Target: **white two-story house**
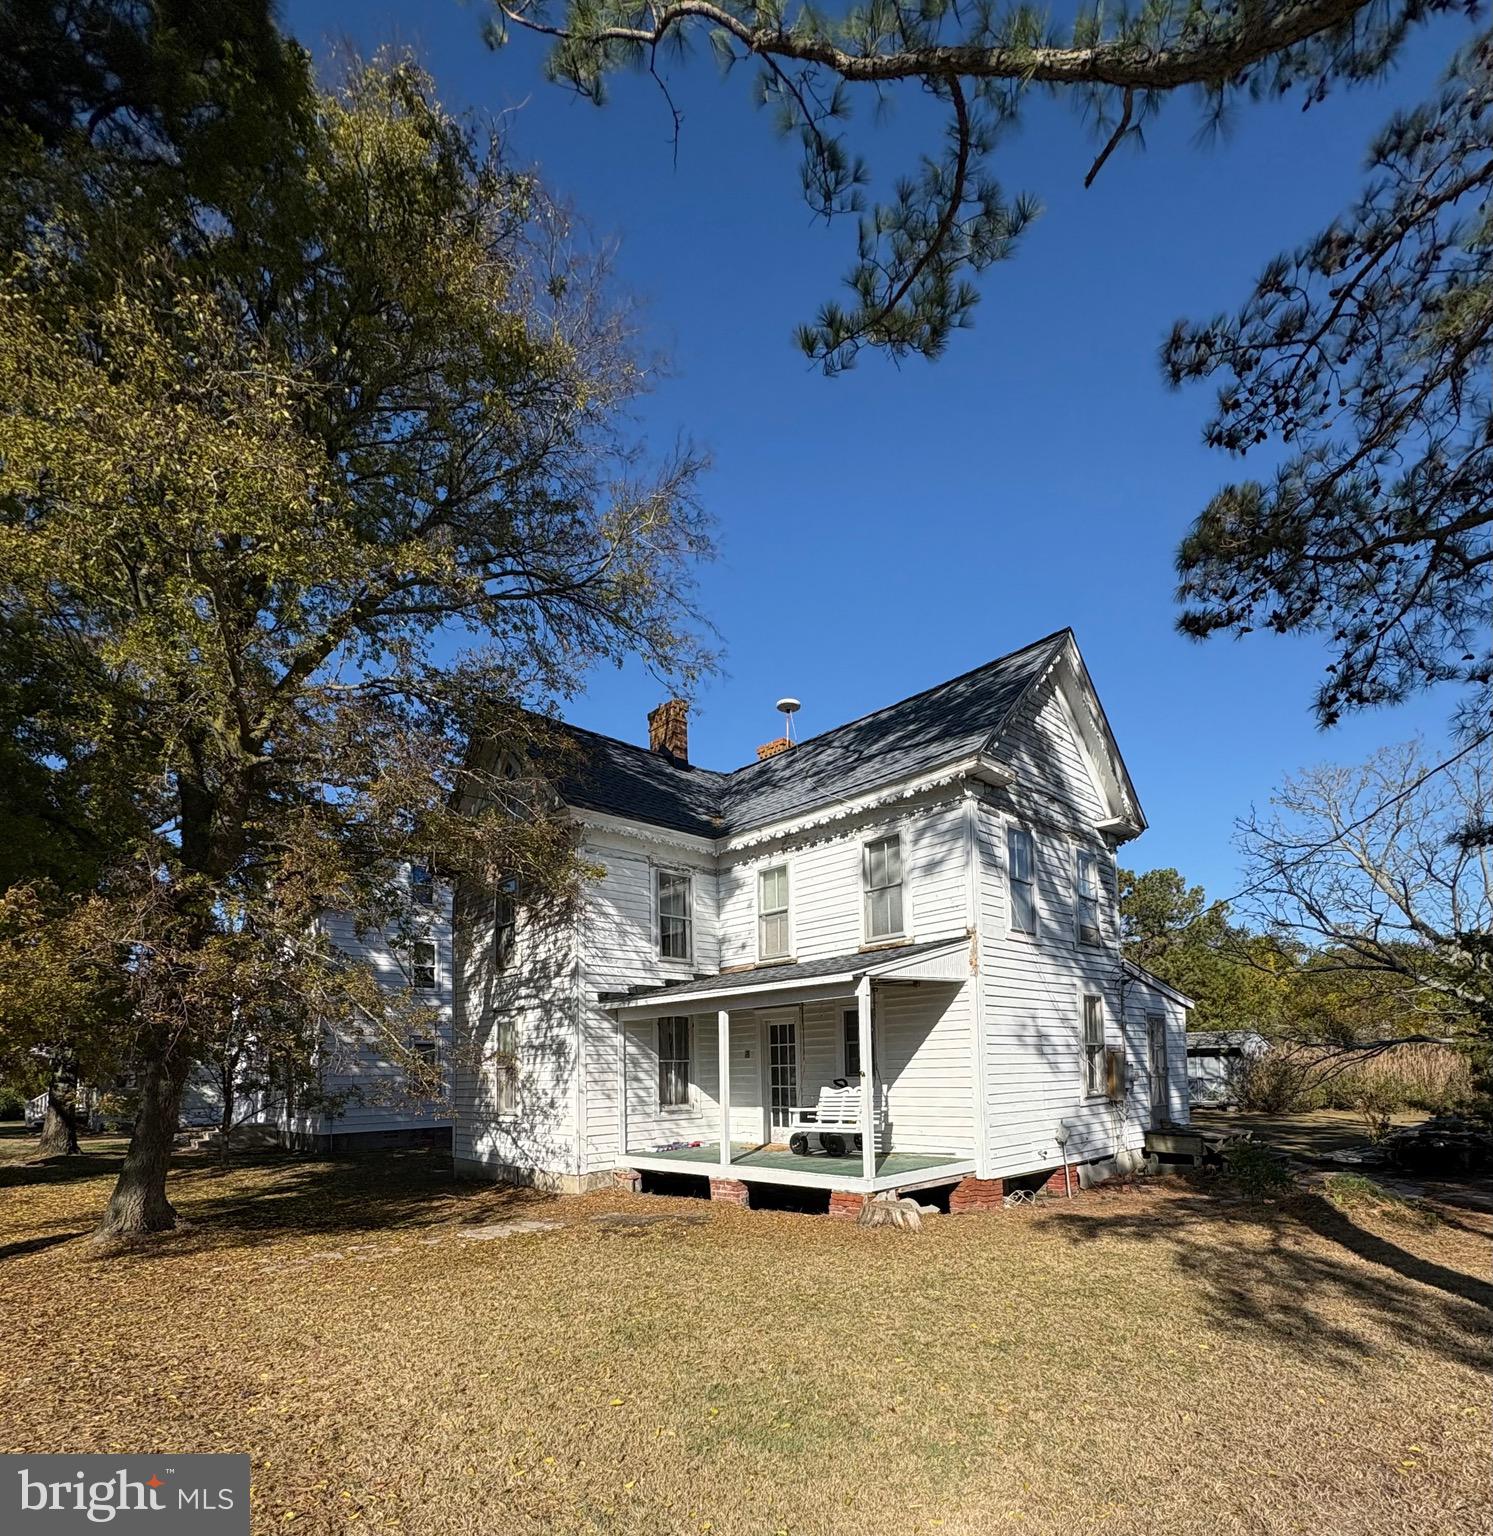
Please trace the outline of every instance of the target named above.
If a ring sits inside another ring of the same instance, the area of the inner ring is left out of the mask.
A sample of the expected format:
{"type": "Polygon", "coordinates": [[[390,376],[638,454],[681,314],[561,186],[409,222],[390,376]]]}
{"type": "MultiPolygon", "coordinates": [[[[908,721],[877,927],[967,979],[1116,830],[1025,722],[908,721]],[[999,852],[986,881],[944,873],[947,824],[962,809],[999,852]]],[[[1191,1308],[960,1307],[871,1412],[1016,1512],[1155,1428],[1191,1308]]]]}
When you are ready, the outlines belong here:
{"type": "Polygon", "coordinates": [[[399,1025],[347,1016],[324,1021],[312,1085],[280,1081],[270,1064],[270,1082],[248,1094],[239,1122],[272,1127],[287,1145],[321,1151],[348,1152],[409,1143],[448,1144],[452,1125],[449,1085],[451,1071],[453,973],[450,888],[421,863],[400,870],[408,900],[400,921],[386,927],[361,925],[345,912],[325,911],[317,921],[321,933],[341,955],[368,968],[383,988],[399,996],[422,1015],[421,1028],[397,1039],[391,1032],[399,1025]],[[410,1067],[418,1061],[421,1081],[412,1084],[410,1067]]]}
{"type": "Polygon", "coordinates": [[[576,765],[557,788],[585,859],[604,870],[563,923],[541,924],[507,890],[458,892],[455,914],[454,1154],[459,1171],[568,1190],[684,1177],[719,1198],[766,1203],[772,1185],[824,1191],[831,1210],[851,1209],[877,1191],[950,1188],[952,1210],[989,1203],[1014,1186],[1077,1178],[1076,1167],[1140,1147],[1151,1124],[1186,1121],[1186,999],[1121,959],[1115,852],[1147,823],[1071,631],[1065,630],[927,691],[800,743],[770,742],[749,765],[723,773],[689,763],[684,705],[673,700],[652,713],[649,748],[575,731],[576,765]],[[851,1087],[856,1133],[789,1146],[798,1112],[838,1080],[851,1087]]]}

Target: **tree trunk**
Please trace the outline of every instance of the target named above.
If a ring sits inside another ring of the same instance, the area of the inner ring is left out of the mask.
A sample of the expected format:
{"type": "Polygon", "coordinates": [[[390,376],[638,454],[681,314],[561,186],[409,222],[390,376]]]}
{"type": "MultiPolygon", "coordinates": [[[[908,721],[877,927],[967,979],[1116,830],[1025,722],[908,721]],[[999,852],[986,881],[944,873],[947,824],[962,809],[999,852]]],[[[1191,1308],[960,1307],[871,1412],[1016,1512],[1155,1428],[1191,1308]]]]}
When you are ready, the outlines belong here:
{"type": "Polygon", "coordinates": [[[49,1085],[46,1112],[37,1147],[38,1155],[44,1157],[79,1155],[76,1103],[60,1093],[55,1085],[49,1085]]]}
{"type": "Polygon", "coordinates": [[[176,1214],[166,1194],[166,1179],[178,1121],[180,1098],[188,1067],[168,1051],[146,1063],[141,1076],[138,1111],[124,1164],[96,1234],[101,1237],[124,1237],[170,1230],[176,1226],[176,1214]]]}

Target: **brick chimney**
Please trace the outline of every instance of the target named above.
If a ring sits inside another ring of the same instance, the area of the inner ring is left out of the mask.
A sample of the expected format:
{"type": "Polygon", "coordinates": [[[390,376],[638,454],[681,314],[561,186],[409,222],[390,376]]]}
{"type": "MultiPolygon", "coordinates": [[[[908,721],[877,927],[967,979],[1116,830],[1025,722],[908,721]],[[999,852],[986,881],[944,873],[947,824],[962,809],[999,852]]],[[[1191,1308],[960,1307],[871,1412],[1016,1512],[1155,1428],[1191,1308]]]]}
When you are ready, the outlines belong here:
{"type": "Polygon", "coordinates": [[[650,750],[684,763],[688,762],[688,703],[675,697],[661,704],[648,714],[650,750]]]}
{"type": "Polygon", "coordinates": [[[758,761],[763,761],[775,756],[789,749],[793,744],[789,738],[784,736],[765,743],[757,747],[756,752],[758,761]]]}

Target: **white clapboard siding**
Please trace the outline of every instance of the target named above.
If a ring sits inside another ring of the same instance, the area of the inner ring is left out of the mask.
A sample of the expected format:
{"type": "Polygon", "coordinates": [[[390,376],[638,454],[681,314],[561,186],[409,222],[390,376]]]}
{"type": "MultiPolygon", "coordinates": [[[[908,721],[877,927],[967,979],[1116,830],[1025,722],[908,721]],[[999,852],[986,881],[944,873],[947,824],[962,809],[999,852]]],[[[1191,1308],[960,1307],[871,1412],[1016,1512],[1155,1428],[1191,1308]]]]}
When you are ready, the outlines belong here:
{"type": "Polygon", "coordinates": [[[1140,1112],[1149,1118],[1166,1119],[1179,1124],[1188,1124],[1190,1119],[1186,1048],[1188,1009],[1162,990],[1134,976],[1127,976],[1124,1003],[1128,1036],[1134,1041],[1132,1063],[1140,1112]],[[1167,1082],[1165,1101],[1158,1106],[1151,1101],[1148,1019],[1149,1015],[1161,1015],[1166,1021],[1167,1082]]]}
{"type": "MultiPolygon", "coordinates": [[[[405,1088],[405,1072],[391,1040],[380,1027],[357,1015],[323,1020],[323,1037],[318,1053],[320,1082],[325,1092],[342,1098],[339,1113],[287,1111],[279,1094],[262,1096],[259,1111],[248,1118],[307,1136],[344,1135],[450,1126],[451,1102],[410,1095],[405,1088]]],[[[436,987],[421,996],[420,1001],[436,1011],[435,1034],[449,1089],[452,1067],[453,950],[451,896],[448,888],[437,884],[432,905],[415,913],[418,934],[436,945],[436,987]]],[[[369,968],[381,986],[390,991],[402,990],[407,983],[398,934],[378,928],[360,930],[348,914],[327,911],[319,920],[322,931],[339,952],[369,968]]]]}
{"type": "MultiPolygon", "coordinates": [[[[645,839],[592,831],[582,845],[581,857],[603,869],[601,878],[586,884],[578,926],[580,1024],[584,1055],[580,1098],[584,1107],[579,1146],[582,1173],[594,1174],[618,1165],[620,1116],[616,1023],[598,999],[601,993],[678,981],[719,969],[718,884],[712,855],[692,849],[651,846],[645,839]],[[658,869],[688,872],[692,879],[693,956],[685,962],[659,956],[654,902],[658,869]]],[[[647,1072],[633,1049],[639,1036],[629,1036],[629,1141],[634,1149],[674,1139],[696,1139],[700,1132],[691,1128],[656,1132],[649,1115],[658,1114],[656,1056],[647,1072]],[[632,1098],[651,1082],[651,1097],[643,1119],[634,1123],[632,1098]]],[[[705,1025],[697,1019],[694,1034],[710,1064],[709,1105],[716,1103],[714,1014],[705,1025]]],[[[693,1127],[700,1116],[670,1116],[673,1125],[693,1127]]],[[[710,1140],[719,1135],[718,1116],[707,1129],[710,1140]]],[[[653,1026],[647,1028],[650,1053],[653,1048],[653,1026]]]]}
{"type": "Polygon", "coordinates": [[[720,877],[720,957],[723,968],[755,965],[783,957],[762,957],[758,949],[758,876],[762,870],[786,863],[789,870],[791,959],[805,961],[856,951],[865,943],[862,850],[866,842],[899,831],[903,840],[904,916],[907,937],[919,941],[965,935],[968,926],[966,862],[962,808],[956,797],[868,815],[833,833],[811,833],[763,854],[738,857],[724,867],[720,877]]]}
{"type": "Polygon", "coordinates": [[[924,984],[918,987],[885,985],[876,993],[877,1066],[893,1145],[897,1150],[918,1153],[953,1152],[969,1157],[975,1150],[975,1089],[972,1070],[972,985],[924,984]]]}
{"type": "Polygon", "coordinates": [[[715,1015],[691,1018],[690,1101],[687,1106],[660,1106],[659,1099],[660,1078],[657,1049],[657,1023],[653,1020],[631,1022],[626,1026],[628,1057],[628,1141],[631,1151],[644,1151],[677,1140],[717,1141],[719,1137],[718,1046],[715,1015]]]}
{"type": "Polygon", "coordinates": [[[1146,1106],[1135,1097],[1136,1070],[1144,1064],[1144,1041],[1120,1015],[1122,999],[1115,865],[1094,825],[1110,814],[1067,712],[1057,697],[1057,682],[1049,679],[1009,730],[1004,754],[1018,776],[1014,788],[985,796],[977,810],[976,845],[979,863],[980,955],[985,1001],[987,1173],[994,1178],[1049,1168],[1062,1160],[1083,1161],[1142,1145],[1146,1106]],[[1104,999],[1107,1046],[1125,1046],[1131,1071],[1131,1091],[1121,1103],[1084,1096],[1082,1076],[1082,996],[1087,992],[1104,999]],[[1015,820],[1032,834],[1039,929],[1035,938],[1009,933],[1005,830],[1015,820]],[[1083,846],[1099,855],[1101,944],[1079,945],[1075,927],[1077,852],[1083,846]],[[1065,1125],[1070,1139],[1061,1151],[1055,1134],[1065,1125]]]}
{"type": "Polygon", "coordinates": [[[541,1177],[571,1178],[581,1172],[576,1108],[579,1077],[580,1006],[574,920],[568,915],[551,916],[520,906],[514,944],[506,965],[499,971],[493,951],[493,891],[467,887],[459,894],[455,1008],[455,1125],[452,1148],[458,1164],[541,1177]],[[511,1018],[516,1097],[511,1111],[502,1107],[498,1094],[499,1066],[491,1058],[501,1039],[501,1021],[511,1018]]]}

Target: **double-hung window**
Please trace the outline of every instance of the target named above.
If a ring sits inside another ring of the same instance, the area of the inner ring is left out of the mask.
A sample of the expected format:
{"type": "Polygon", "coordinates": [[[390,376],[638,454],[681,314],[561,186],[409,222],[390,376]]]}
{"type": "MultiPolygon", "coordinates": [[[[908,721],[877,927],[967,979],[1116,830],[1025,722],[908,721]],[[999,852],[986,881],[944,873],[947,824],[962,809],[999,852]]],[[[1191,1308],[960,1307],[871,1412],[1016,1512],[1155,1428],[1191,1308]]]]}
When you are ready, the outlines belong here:
{"type": "Polygon", "coordinates": [[[1105,1055],[1105,1028],[1102,996],[1088,994],[1083,997],[1083,1079],[1085,1095],[1091,1097],[1103,1096],[1106,1090],[1105,1055]]]}
{"type": "Polygon", "coordinates": [[[417,904],[427,906],[434,905],[435,896],[433,871],[428,864],[420,865],[411,866],[409,878],[412,900],[417,904]]]}
{"type": "Polygon", "coordinates": [[[865,936],[869,940],[901,936],[904,932],[904,902],[901,836],[894,834],[865,844],[863,859],[863,875],[865,899],[865,936]]]}
{"type": "Polygon", "coordinates": [[[1037,931],[1037,913],[1032,836],[1026,828],[1010,825],[1007,830],[1007,853],[1010,927],[1013,932],[1035,935],[1037,931]]]}
{"type": "Polygon", "coordinates": [[[515,1016],[509,1010],[498,1014],[495,1022],[492,1066],[494,1073],[494,1108],[499,1115],[511,1115],[516,1111],[518,1070],[516,1057],[517,1035],[515,1016]]]}
{"type": "Polygon", "coordinates": [[[494,970],[500,973],[506,970],[512,958],[516,937],[518,897],[518,880],[513,875],[499,879],[494,896],[492,957],[494,970]]]}
{"type": "Polygon", "coordinates": [[[759,959],[786,958],[790,952],[789,929],[789,873],[786,864],[759,871],[758,890],[759,959]]]}
{"type": "Polygon", "coordinates": [[[1077,851],[1076,874],[1076,925],[1078,942],[1095,946],[1101,942],[1100,917],[1100,888],[1098,858],[1091,850],[1081,849],[1077,851]]]}
{"type": "Polygon", "coordinates": [[[433,940],[415,940],[409,946],[408,974],[410,987],[417,990],[433,990],[437,985],[437,946],[433,940]]]}
{"type": "Polygon", "coordinates": [[[686,1015],[659,1018],[657,1025],[659,1076],[659,1104],[661,1108],[687,1106],[689,1102],[690,1060],[690,1020],[686,1015]]]}
{"type": "Polygon", "coordinates": [[[692,954],[692,898],[691,879],[687,874],[658,870],[657,876],[658,954],[665,959],[688,961],[692,954]]]}

